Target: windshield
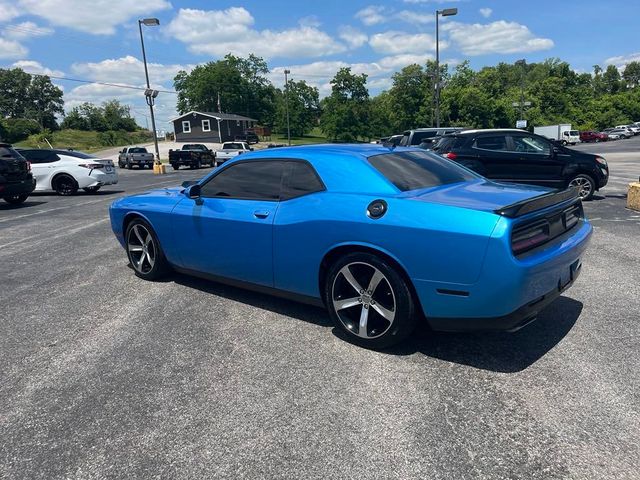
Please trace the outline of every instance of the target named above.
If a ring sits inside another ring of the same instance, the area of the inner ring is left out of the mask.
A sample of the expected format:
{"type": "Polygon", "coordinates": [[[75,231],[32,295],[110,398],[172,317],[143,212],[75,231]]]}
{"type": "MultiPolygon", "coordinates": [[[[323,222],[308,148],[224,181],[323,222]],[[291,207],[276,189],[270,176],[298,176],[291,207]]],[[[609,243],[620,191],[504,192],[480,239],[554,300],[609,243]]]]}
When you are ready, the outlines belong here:
{"type": "Polygon", "coordinates": [[[368,158],[369,163],[383,175],[395,186],[401,191],[406,191],[468,181],[480,177],[449,160],[434,154],[422,151],[414,152],[397,152],[372,156],[368,158]]]}
{"type": "Polygon", "coordinates": [[[571,130],[570,132],[569,130],[569,134],[572,136],[577,136],[579,135],[579,131],[575,130],[571,130]]]}

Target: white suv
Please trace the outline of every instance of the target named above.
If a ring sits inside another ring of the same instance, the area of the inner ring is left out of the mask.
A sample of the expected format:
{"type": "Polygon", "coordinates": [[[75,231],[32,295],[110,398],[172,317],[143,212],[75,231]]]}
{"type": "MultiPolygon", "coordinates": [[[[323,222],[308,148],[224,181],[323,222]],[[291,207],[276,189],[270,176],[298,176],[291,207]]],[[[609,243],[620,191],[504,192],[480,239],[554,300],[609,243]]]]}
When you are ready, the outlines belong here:
{"type": "Polygon", "coordinates": [[[47,191],[52,190],[61,195],[74,195],[80,188],[89,193],[95,193],[104,185],[118,184],[118,176],[112,160],[100,159],[88,154],[76,151],[49,149],[19,149],[20,154],[30,162],[33,175],[36,181],[35,191],[47,191]]]}

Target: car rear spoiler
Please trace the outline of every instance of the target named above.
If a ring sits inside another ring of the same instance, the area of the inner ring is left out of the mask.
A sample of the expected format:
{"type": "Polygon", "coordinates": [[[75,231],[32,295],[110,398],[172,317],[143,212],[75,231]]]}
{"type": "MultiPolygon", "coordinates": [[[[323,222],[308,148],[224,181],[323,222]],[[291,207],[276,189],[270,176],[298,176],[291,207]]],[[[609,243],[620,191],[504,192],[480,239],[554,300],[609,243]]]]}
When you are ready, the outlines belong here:
{"type": "Polygon", "coordinates": [[[519,217],[537,210],[543,209],[554,205],[578,199],[578,189],[573,187],[568,189],[549,193],[509,205],[493,211],[502,216],[513,218],[519,217]]]}

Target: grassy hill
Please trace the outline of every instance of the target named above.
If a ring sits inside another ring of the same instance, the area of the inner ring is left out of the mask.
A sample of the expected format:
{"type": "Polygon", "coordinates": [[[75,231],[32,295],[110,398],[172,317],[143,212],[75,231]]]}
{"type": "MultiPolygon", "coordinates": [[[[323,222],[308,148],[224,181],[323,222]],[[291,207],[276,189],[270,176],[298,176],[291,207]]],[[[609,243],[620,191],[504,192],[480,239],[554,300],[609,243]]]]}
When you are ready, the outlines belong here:
{"type": "MultiPolygon", "coordinates": [[[[291,137],[291,144],[294,145],[318,144],[323,143],[330,143],[330,140],[327,139],[319,128],[315,127],[307,134],[302,137],[291,137]]],[[[279,143],[287,144],[287,137],[286,133],[282,134],[278,133],[273,133],[271,137],[271,141],[269,143],[279,143]]]]}
{"type": "Polygon", "coordinates": [[[32,135],[25,140],[15,144],[15,146],[26,148],[49,148],[47,141],[55,148],[65,149],[69,148],[90,153],[110,147],[151,142],[153,136],[147,131],[128,132],[120,131],[114,131],[102,132],[65,129],[53,132],[32,135]]]}

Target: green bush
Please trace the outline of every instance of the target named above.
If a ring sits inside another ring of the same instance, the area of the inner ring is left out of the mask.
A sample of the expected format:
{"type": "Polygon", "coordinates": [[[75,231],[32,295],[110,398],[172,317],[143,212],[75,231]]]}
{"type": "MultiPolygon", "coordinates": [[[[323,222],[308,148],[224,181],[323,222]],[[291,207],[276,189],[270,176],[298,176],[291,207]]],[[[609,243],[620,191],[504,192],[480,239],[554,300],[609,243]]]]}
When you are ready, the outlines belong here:
{"type": "Polygon", "coordinates": [[[8,118],[2,120],[2,129],[0,130],[3,140],[9,143],[15,143],[26,139],[31,135],[40,133],[42,130],[40,126],[35,120],[19,118],[8,118]]]}

